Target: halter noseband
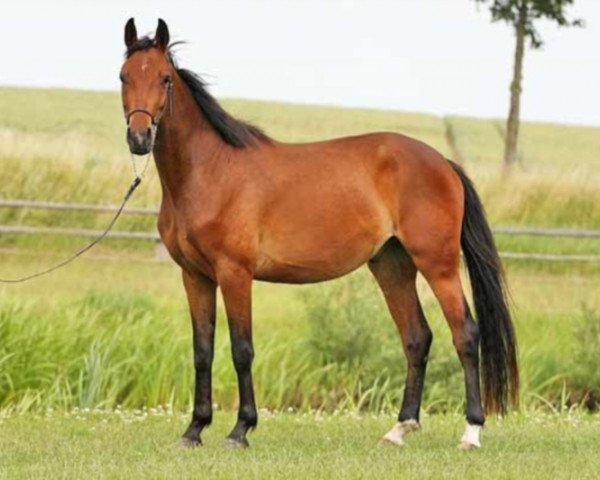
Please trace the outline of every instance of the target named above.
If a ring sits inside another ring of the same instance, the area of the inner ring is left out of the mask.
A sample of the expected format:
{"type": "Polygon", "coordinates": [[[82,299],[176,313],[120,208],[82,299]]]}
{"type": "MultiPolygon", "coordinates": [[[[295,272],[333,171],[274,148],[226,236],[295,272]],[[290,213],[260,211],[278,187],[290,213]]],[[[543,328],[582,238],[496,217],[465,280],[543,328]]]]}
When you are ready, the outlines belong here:
{"type": "Polygon", "coordinates": [[[156,120],[152,113],[147,110],[143,109],[136,109],[132,110],[126,114],[126,121],[129,126],[130,119],[133,114],[138,113],[143,113],[147,115],[151,118],[151,122],[155,127],[158,123],[158,120],[156,120]]]}
{"type": "Polygon", "coordinates": [[[128,126],[130,121],[131,116],[136,113],[143,113],[150,117],[152,125],[156,127],[162,118],[166,109],[168,108],[170,117],[172,114],[172,82],[170,82],[167,87],[167,97],[165,102],[158,116],[155,117],[151,112],[145,109],[138,108],[130,111],[125,114],[125,118],[128,126]]]}

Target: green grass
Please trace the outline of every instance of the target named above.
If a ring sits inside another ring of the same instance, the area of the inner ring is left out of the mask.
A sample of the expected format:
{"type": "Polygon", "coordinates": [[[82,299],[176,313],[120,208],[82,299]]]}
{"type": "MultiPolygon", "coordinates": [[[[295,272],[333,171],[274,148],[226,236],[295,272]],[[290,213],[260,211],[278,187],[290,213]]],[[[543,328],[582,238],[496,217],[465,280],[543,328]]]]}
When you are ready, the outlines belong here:
{"type": "MultiPolygon", "coordinates": [[[[307,141],[381,130],[400,132],[421,139],[451,157],[446,137],[446,122],[452,126],[468,172],[476,181],[492,223],[583,228],[600,228],[600,191],[597,187],[600,173],[600,158],[597,154],[600,129],[524,122],[522,130],[523,161],[509,180],[501,178],[502,126],[500,121],[457,117],[444,118],[424,114],[390,111],[307,106],[263,101],[225,100],[224,105],[236,115],[255,122],[276,138],[287,141],[307,141]]],[[[2,196],[56,201],[119,204],[128,185],[131,172],[118,93],[6,88],[0,88],[0,175],[11,180],[3,184],[2,196]]],[[[0,208],[0,223],[48,226],[74,226],[101,229],[110,219],[104,214],[50,212],[21,209],[13,210],[0,208]]],[[[598,254],[598,241],[564,242],[560,240],[520,237],[507,240],[511,250],[598,254]]],[[[51,237],[43,238],[2,235],[0,247],[20,247],[36,250],[42,242],[45,249],[56,250],[73,249],[82,239],[51,237]]],[[[145,182],[131,201],[132,205],[157,206],[160,196],[160,186],[155,170],[151,167],[145,182]]],[[[154,218],[130,216],[120,219],[118,229],[154,230],[154,218]]],[[[109,241],[105,244],[116,249],[136,250],[140,245],[148,251],[152,247],[138,242],[109,241]]]]}
{"type": "MultiPolygon", "coordinates": [[[[0,287],[0,407],[15,411],[42,411],[46,408],[107,407],[123,404],[127,409],[164,404],[186,409],[190,402],[192,375],[190,328],[179,272],[173,264],[153,262],[151,242],[106,240],[90,256],[49,277],[25,285],[0,287]]],[[[224,100],[225,107],[241,117],[257,123],[276,138],[288,141],[308,141],[378,130],[391,130],[414,136],[451,155],[445,132],[450,124],[466,167],[476,182],[493,223],[600,229],[599,128],[526,123],[522,126],[522,161],[509,179],[501,177],[502,125],[498,120],[435,116],[403,112],[296,105],[272,102],[224,100]]],[[[255,290],[256,385],[259,405],[277,410],[292,406],[306,412],[317,407],[330,412],[342,408],[385,412],[395,409],[402,393],[404,363],[399,340],[379,292],[363,271],[348,279],[317,286],[297,287],[257,284],[255,290]],[[358,356],[355,342],[340,342],[349,323],[370,333],[358,356]],[[356,280],[359,289],[349,304],[339,304],[340,294],[356,280]],[[329,298],[337,308],[328,310],[329,298]]],[[[108,204],[119,203],[131,176],[119,97],[117,93],[0,88],[0,171],[3,197],[108,204]]],[[[526,410],[560,411],[582,401],[587,391],[600,391],[593,362],[579,356],[582,351],[595,352],[590,332],[600,310],[600,264],[549,263],[513,260],[505,262],[513,297],[523,376],[523,405],[526,410]]],[[[425,395],[424,409],[429,412],[454,412],[463,409],[462,376],[444,319],[429,289],[421,281],[418,288],[435,335],[425,395]]],[[[78,238],[2,235],[0,242],[0,277],[17,277],[51,264],[86,240],[78,238]]],[[[101,228],[109,221],[109,215],[2,208],[0,223],[51,226],[101,228]]],[[[499,236],[500,250],[526,252],[600,254],[599,241],[499,236]]],[[[227,409],[236,406],[236,386],[221,309],[215,367],[215,401],[227,409]]],[[[161,193],[156,171],[150,167],[146,180],[132,200],[133,205],[156,206],[161,193]]],[[[154,218],[131,216],[119,219],[118,228],[154,231],[154,218]]]]}
{"type": "Polygon", "coordinates": [[[379,445],[379,439],[395,422],[392,416],[264,414],[257,430],[250,435],[251,448],[244,450],[230,450],[222,447],[222,441],[233,421],[231,414],[217,414],[213,426],[203,435],[205,446],[192,450],[179,448],[176,441],[188,422],[188,415],[157,410],[140,411],[51,413],[43,416],[10,416],[0,419],[0,477],[5,478],[117,478],[326,478],[436,478],[461,479],[498,478],[559,479],[576,477],[580,479],[597,478],[600,462],[597,453],[600,446],[600,421],[576,415],[513,417],[503,422],[490,421],[483,434],[483,449],[476,451],[460,451],[456,446],[463,429],[463,420],[457,416],[424,417],[422,430],[407,437],[407,446],[400,448],[379,445]]]}
{"type": "MultiPolygon", "coordinates": [[[[191,401],[193,374],[189,316],[178,269],[171,263],[143,262],[122,257],[111,260],[86,258],[57,273],[27,284],[0,287],[0,408],[37,412],[46,408],[111,407],[121,404],[128,408],[166,404],[186,409],[191,401]]],[[[344,408],[374,411],[395,411],[401,396],[406,366],[399,339],[381,295],[364,269],[343,280],[304,287],[256,283],[254,288],[255,388],[259,406],[280,410],[291,406],[306,411],[317,408],[329,411],[344,408]],[[364,345],[349,341],[356,332],[364,345]]],[[[579,353],[586,351],[593,356],[593,337],[586,342],[578,333],[597,320],[585,317],[584,305],[593,312],[600,312],[600,299],[595,293],[600,285],[598,272],[533,271],[529,268],[514,268],[508,265],[521,358],[523,382],[522,401],[524,408],[546,411],[562,410],[566,405],[580,402],[586,389],[600,390],[593,361],[580,367],[579,353]]],[[[452,346],[448,328],[428,287],[420,280],[418,290],[435,337],[430,358],[424,401],[425,411],[461,411],[464,400],[461,369],[452,346]]],[[[237,391],[223,309],[219,306],[214,381],[214,401],[229,410],[237,405],[237,391]]],[[[0,254],[3,274],[16,276],[47,264],[52,260],[44,256],[30,257],[0,254]]]]}
{"type": "MultiPolygon", "coordinates": [[[[254,288],[255,387],[261,426],[250,436],[250,451],[228,451],[220,446],[235,417],[237,391],[222,304],[219,308],[213,386],[217,412],[214,425],[202,436],[207,446],[192,451],[174,447],[189,418],[193,377],[190,320],[178,270],[173,264],[153,261],[152,243],[107,240],[86,257],[50,276],[22,285],[0,286],[0,478],[62,477],[67,478],[172,478],[206,476],[213,478],[573,478],[597,478],[600,420],[583,412],[587,393],[600,391],[597,360],[600,356],[600,265],[506,260],[519,347],[522,381],[521,410],[501,422],[488,418],[482,451],[460,452],[455,448],[463,427],[463,378],[446,323],[432,294],[421,278],[417,285],[434,337],[425,387],[423,431],[411,436],[405,449],[381,448],[377,441],[392,424],[402,393],[405,365],[400,342],[380,293],[364,269],[345,279],[318,285],[298,287],[257,283],[254,288]],[[269,413],[294,408],[295,414],[269,413]]],[[[308,141],[378,130],[392,130],[419,138],[450,156],[445,127],[450,124],[467,170],[475,180],[493,223],[600,229],[599,128],[527,123],[523,125],[521,161],[509,179],[502,178],[502,121],[457,117],[443,118],[415,113],[293,105],[271,102],[225,100],[225,107],[264,128],[274,137],[286,141],[308,141]]],[[[3,197],[106,204],[119,203],[131,176],[119,97],[116,93],[0,88],[0,172],[3,197]]],[[[84,242],[84,238],[0,236],[0,277],[18,277],[51,264],[84,242]]],[[[110,220],[106,214],[0,209],[0,223],[101,228],[110,220]]],[[[498,236],[500,250],[523,252],[600,254],[598,241],[498,236]]],[[[161,189],[153,167],[131,204],[156,207],[161,189]]],[[[118,229],[154,230],[154,219],[134,216],[121,218],[118,229]]]]}

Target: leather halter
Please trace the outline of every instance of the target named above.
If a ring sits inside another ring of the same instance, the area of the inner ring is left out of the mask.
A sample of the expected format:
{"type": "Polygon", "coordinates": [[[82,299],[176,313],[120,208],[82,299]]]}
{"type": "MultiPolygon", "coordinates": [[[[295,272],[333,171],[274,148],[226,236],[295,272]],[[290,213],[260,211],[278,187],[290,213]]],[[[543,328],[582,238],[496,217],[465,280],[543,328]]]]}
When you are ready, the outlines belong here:
{"type": "Polygon", "coordinates": [[[166,109],[168,108],[170,117],[172,114],[172,88],[173,84],[171,81],[167,86],[167,96],[166,100],[161,109],[159,114],[155,116],[149,111],[145,109],[140,108],[131,110],[125,114],[126,123],[129,125],[130,119],[133,114],[138,113],[143,113],[150,117],[152,125],[156,127],[159,123],[163,116],[166,109]]]}
{"type": "Polygon", "coordinates": [[[136,109],[129,111],[126,115],[126,121],[129,126],[130,118],[131,116],[136,113],[143,113],[147,115],[151,118],[151,122],[155,127],[158,123],[159,119],[157,120],[152,114],[152,113],[147,110],[143,109],[136,109]]]}

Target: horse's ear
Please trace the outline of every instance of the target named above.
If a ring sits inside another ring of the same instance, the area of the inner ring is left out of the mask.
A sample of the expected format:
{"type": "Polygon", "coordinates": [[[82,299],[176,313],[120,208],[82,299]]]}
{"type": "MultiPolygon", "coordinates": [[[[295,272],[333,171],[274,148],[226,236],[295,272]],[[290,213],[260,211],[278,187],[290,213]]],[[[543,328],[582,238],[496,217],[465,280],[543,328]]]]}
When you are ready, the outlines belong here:
{"type": "Polygon", "coordinates": [[[134,22],[134,18],[130,18],[127,22],[125,28],[125,33],[124,37],[127,48],[131,47],[137,40],[137,30],[134,22]]]}
{"type": "Polygon", "coordinates": [[[170,37],[168,27],[164,20],[159,19],[157,28],[155,36],[155,40],[158,47],[164,50],[166,50],[169,44],[170,37]]]}

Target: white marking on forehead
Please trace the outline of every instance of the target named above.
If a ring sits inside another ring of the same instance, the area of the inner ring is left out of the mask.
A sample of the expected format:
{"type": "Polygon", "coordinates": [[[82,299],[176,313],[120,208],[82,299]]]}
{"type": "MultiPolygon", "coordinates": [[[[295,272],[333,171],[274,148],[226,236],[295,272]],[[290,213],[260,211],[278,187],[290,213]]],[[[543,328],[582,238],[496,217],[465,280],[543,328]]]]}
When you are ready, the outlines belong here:
{"type": "Polygon", "coordinates": [[[144,61],[144,62],[141,67],[142,72],[145,72],[148,67],[149,66],[147,61],[144,61]]]}

